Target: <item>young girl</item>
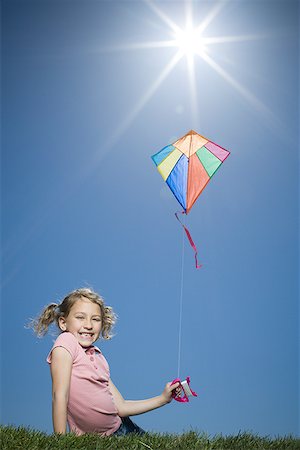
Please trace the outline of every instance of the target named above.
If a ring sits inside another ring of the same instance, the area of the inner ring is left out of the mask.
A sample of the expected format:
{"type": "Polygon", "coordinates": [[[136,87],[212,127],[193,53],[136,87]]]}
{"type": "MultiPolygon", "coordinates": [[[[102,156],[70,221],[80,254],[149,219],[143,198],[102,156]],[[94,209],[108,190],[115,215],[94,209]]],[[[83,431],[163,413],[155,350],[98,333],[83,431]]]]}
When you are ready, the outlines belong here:
{"type": "Polygon", "coordinates": [[[167,383],[161,395],[144,400],[136,401],[128,401],[124,399],[110,378],[110,373],[108,364],[99,348],[93,345],[101,335],[105,339],[111,339],[111,331],[116,319],[111,307],[105,305],[103,299],[96,293],[87,288],[76,290],[67,295],[60,304],[53,303],[47,306],[41,315],[33,324],[34,329],[39,336],[43,336],[47,331],[50,324],[56,322],[61,332],[54,344],[46,360],[50,364],[52,380],[52,412],[54,433],[66,434],[68,422],[70,431],[79,435],[90,432],[98,433],[103,436],[115,434],[120,435],[135,432],[143,433],[144,431],[132,422],[128,416],[137,415],[158,408],[171,402],[173,389],[178,388],[179,384],[167,383]]]}

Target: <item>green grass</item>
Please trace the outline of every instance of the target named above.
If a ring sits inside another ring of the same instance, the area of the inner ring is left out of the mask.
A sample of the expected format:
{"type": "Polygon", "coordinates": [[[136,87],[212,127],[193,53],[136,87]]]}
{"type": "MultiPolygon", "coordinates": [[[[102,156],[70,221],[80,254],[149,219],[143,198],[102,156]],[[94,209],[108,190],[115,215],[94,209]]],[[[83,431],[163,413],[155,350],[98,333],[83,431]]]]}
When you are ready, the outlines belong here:
{"type": "Polygon", "coordinates": [[[267,449],[280,450],[300,450],[300,440],[290,436],[288,437],[272,439],[267,437],[260,437],[247,433],[240,433],[236,436],[220,436],[210,437],[206,435],[195,432],[190,432],[180,435],[152,434],[153,433],[140,436],[136,435],[129,435],[122,437],[110,437],[102,438],[96,435],[88,434],[78,437],[72,434],[68,434],[63,436],[52,435],[22,427],[0,426],[0,436],[1,450],[144,450],[146,449],[155,450],[221,450],[225,449],[232,450],[241,450],[248,449],[263,450],[267,449]]]}

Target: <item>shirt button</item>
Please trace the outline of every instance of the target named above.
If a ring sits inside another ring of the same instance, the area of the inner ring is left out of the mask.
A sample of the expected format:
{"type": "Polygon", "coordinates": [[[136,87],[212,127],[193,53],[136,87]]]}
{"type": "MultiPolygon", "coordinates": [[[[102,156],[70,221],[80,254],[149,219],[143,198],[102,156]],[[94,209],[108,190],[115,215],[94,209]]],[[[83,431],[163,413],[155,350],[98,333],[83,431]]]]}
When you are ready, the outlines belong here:
{"type": "Polygon", "coordinates": [[[95,369],[99,369],[98,368],[95,364],[94,368],[95,366],[95,369]]]}
{"type": "Polygon", "coordinates": [[[89,358],[91,359],[89,360],[94,361],[94,358],[92,357],[89,358]]]}

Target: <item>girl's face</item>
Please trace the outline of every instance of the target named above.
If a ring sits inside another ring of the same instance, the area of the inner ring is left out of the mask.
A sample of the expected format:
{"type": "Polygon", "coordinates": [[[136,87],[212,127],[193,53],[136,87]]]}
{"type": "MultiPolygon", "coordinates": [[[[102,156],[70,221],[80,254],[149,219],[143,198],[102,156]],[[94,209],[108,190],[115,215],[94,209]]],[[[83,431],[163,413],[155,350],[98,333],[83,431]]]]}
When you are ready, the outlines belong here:
{"type": "Polygon", "coordinates": [[[76,338],[82,347],[89,347],[98,339],[101,331],[102,320],[100,307],[98,304],[94,303],[87,299],[81,298],[75,302],[71,308],[68,317],[59,317],[59,326],[61,330],[71,332],[76,338]]]}

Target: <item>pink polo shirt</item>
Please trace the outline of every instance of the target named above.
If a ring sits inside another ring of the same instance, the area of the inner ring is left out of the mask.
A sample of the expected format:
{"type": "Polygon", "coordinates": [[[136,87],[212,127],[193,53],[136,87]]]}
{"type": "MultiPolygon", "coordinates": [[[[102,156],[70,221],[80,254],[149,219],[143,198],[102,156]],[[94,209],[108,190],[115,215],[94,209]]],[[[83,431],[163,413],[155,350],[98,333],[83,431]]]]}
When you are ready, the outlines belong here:
{"type": "Polygon", "coordinates": [[[70,430],[78,435],[91,432],[98,433],[102,435],[110,435],[116,431],[121,425],[121,421],[108,384],[110,376],[109,365],[99,349],[95,345],[85,349],[78,342],[73,334],[68,332],[63,332],[57,338],[47,358],[47,362],[51,365],[51,355],[54,348],[59,347],[63,347],[70,353],[73,362],[70,385],[69,398],[67,409],[67,419],[70,430]]]}

